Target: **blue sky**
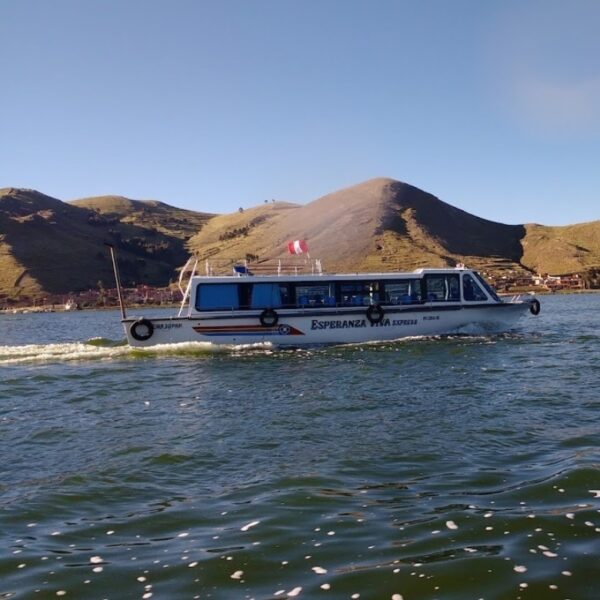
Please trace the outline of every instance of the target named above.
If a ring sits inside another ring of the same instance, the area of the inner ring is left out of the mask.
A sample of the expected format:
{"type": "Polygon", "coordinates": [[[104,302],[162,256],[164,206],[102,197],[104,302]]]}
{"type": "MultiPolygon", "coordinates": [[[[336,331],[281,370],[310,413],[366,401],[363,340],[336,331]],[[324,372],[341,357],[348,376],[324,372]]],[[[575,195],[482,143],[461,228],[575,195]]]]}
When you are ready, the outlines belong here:
{"type": "Polygon", "coordinates": [[[391,177],[415,185],[468,212],[504,223],[564,224],[600,219],[600,3],[594,0],[488,0],[303,0],[0,0],[0,142],[0,186],[30,187],[64,200],[115,193],[137,199],[156,199],[195,210],[225,213],[273,199],[303,203],[373,177],[391,177]]]}

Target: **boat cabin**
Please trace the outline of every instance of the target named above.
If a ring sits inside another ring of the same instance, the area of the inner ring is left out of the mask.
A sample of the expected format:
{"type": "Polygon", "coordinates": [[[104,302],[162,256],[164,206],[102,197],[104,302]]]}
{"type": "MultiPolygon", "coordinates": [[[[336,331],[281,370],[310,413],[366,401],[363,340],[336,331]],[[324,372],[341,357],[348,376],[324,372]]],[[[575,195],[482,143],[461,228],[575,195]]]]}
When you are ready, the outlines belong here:
{"type": "Polygon", "coordinates": [[[253,276],[246,274],[235,276],[193,276],[191,283],[190,313],[203,313],[211,311],[238,311],[272,309],[293,309],[369,307],[374,305],[387,306],[405,306],[435,303],[496,303],[501,301],[495,292],[477,272],[465,269],[419,269],[411,273],[396,274],[390,273],[334,275],[253,276]]]}

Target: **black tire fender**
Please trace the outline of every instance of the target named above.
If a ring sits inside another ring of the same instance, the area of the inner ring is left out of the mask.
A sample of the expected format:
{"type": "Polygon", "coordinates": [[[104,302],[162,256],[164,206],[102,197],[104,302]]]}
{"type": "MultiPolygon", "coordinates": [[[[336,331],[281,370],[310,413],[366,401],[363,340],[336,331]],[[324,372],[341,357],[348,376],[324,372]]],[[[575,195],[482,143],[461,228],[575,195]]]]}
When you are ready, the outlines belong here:
{"type": "Polygon", "coordinates": [[[530,311],[532,315],[537,315],[540,313],[541,307],[539,300],[538,300],[534,298],[531,302],[530,307],[530,311]]]}
{"type": "Polygon", "coordinates": [[[145,318],[141,318],[134,322],[131,326],[130,331],[131,335],[135,340],[140,341],[145,341],[151,338],[154,332],[154,327],[151,321],[145,318]]]}
{"type": "Polygon", "coordinates": [[[279,318],[278,314],[275,310],[271,308],[267,308],[261,312],[259,318],[260,322],[263,327],[273,327],[277,325],[279,318]]]}
{"type": "Polygon", "coordinates": [[[368,320],[372,325],[382,323],[385,313],[382,307],[378,304],[374,304],[369,306],[366,312],[366,316],[368,320]]]}

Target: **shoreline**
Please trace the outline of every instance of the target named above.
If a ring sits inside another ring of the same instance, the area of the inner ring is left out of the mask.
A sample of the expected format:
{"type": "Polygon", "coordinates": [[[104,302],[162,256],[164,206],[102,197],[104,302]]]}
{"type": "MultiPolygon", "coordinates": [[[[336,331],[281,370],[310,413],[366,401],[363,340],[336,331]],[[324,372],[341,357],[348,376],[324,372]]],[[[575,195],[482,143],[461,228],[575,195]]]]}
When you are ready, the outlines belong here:
{"type": "MultiPolygon", "coordinates": [[[[94,311],[115,310],[119,310],[119,304],[107,306],[88,306],[75,309],[66,309],[62,307],[49,305],[35,306],[23,306],[11,308],[6,308],[0,309],[0,314],[18,314],[41,313],[76,313],[86,311],[94,311]]],[[[175,304],[133,304],[125,307],[127,310],[134,309],[148,308],[155,309],[161,308],[170,309],[179,309],[180,303],[175,304]]]]}
{"type": "MultiPolygon", "coordinates": [[[[88,306],[75,309],[66,309],[62,306],[43,305],[41,306],[24,306],[0,309],[0,315],[7,314],[53,313],[58,312],[64,313],[69,312],[77,313],[76,312],[97,310],[101,311],[106,310],[115,310],[119,309],[119,305],[116,304],[108,306],[88,306]]],[[[532,294],[538,296],[572,295],[589,294],[600,294],[600,289],[566,290],[558,290],[554,291],[546,290],[532,290],[528,289],[511,292],[503,292],[497,294],[502,298],[509,298],[519,295],[532,294]]],[[[171,309],[180,309],[180,303],[158,304],[147,303],[149,304],[133,304],[125,306],[127,310],[136,309],[156,309],[160,308],[171,309]]]]}

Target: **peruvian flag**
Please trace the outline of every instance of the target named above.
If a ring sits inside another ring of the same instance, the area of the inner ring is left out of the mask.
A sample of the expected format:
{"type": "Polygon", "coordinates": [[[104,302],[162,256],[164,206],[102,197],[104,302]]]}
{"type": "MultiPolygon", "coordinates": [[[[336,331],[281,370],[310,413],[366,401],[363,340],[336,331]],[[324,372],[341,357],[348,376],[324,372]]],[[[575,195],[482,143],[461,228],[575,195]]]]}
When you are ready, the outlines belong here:
{"type": "Polygon", "coordinates": [[[308,246],[305,240],[296,240],[288,242],[288,250],[290,254],[303,254],[308,253],[308,246]]]}

